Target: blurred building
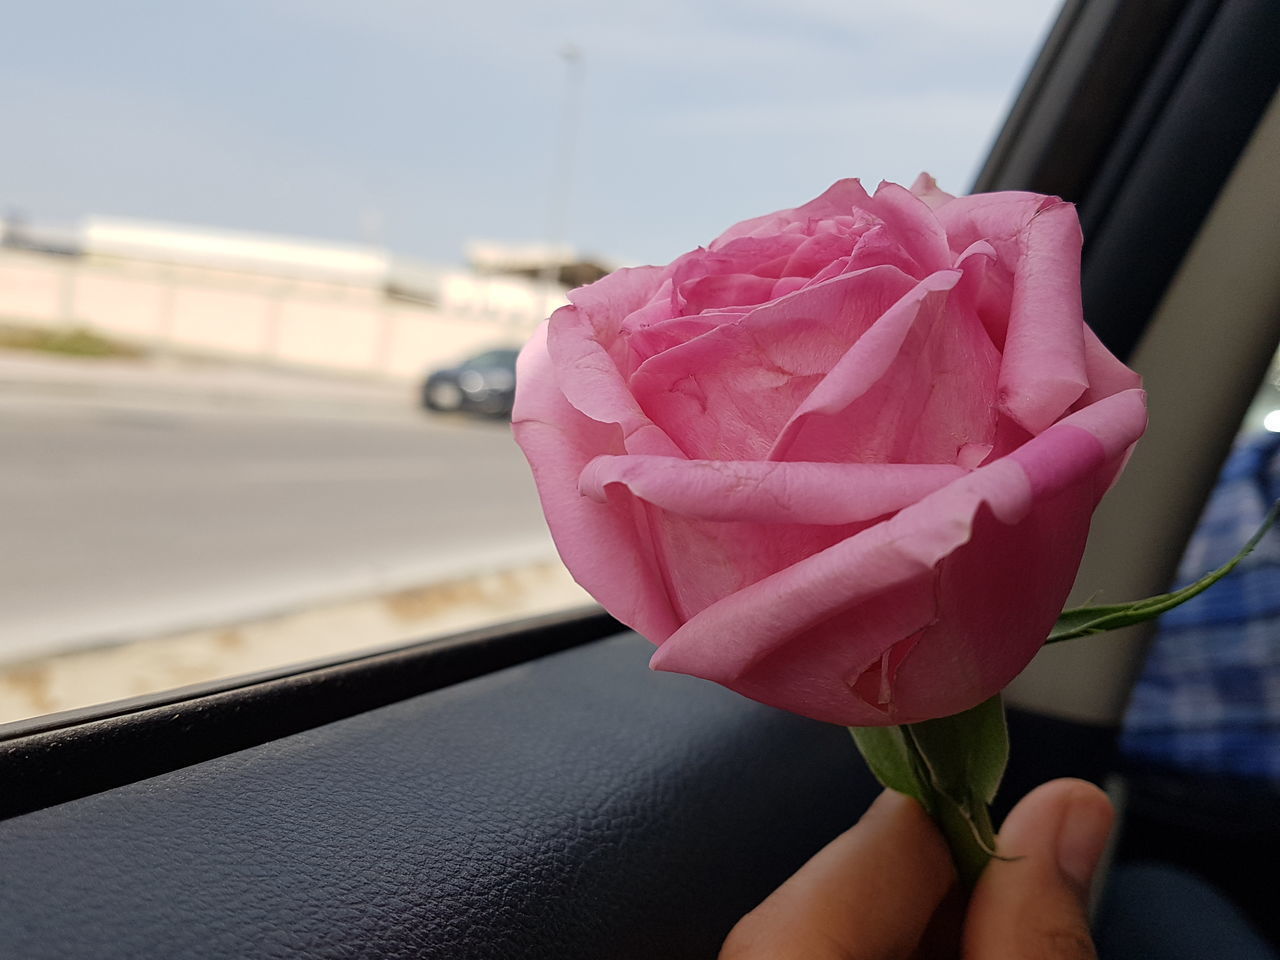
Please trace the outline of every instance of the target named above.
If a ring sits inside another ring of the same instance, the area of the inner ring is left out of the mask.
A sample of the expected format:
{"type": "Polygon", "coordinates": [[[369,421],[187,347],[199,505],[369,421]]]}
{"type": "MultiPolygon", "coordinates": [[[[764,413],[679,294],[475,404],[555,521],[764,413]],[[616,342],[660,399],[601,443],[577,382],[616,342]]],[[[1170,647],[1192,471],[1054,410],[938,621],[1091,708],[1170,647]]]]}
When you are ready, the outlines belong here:
{"type": "Polygon", "coordinates": [[[468,268],[440,266],[395,256],[376,247],[118,218],[90,217],[73,231],[38,231],[13,214],[0,232],[0,322],[47,326],[86,327],[152,348],[406,379],[477,350],[520,344],[564,299],[567,288],[602,277],[607,265],[580,258],[570,248],[531,244],[475,243],[468,246],[468,268]]]}
{"type": "Polygon", "coordinates": [[[147,262],[174,265],[224,273],[242,273],[283,278],[298,278],[373,287],[384,284],[388,273],[389,255],[378,248],[318,242],[263,234],[191,227],[125,219],[92,217],[84,221],[81,231],[81,252],[94,260],[147,262]]]}
{"type": "Polygon", "coordinates": [[[490,241],[472,241],[466,248],[467,261],[475,272],[488,275],[502,274],[558,283],[569,289],[595,282],[620,265],[608,263],[600,258],[582,257],[571,246],[534,243],[515,244],[490,241]]]}

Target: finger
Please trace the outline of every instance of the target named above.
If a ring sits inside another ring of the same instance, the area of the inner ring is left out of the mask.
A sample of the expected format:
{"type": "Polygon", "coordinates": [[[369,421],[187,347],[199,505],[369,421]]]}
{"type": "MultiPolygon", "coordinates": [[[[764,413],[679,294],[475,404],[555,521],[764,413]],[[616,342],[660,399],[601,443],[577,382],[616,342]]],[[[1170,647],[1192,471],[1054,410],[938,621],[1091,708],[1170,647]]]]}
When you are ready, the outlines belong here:
{"type": "Polygon", "coordinates": [[[946,844],[920,806],[913,799],[885,790],[854,827],[831,842],[734,928],[722,948],[721,960],[883,960],[910,957],[935,909],[955,880],[946,844]]]}
{"type": "Polygon", "coordinates": [[[1105,847],[1114,817],[1110,802],[1099,788],[1079,780],[1058,780],[1040,786],[1025,797],[1007,817],[998,837],[998,853],[1010,860],[993,860],[983,873],[973,895],[964,931],[965,960],[1001,960],[1034,957],[1044,960],[1084,960],[1096,957],[1088,926],[1087,899],[1092,876],[1105,847]]]}

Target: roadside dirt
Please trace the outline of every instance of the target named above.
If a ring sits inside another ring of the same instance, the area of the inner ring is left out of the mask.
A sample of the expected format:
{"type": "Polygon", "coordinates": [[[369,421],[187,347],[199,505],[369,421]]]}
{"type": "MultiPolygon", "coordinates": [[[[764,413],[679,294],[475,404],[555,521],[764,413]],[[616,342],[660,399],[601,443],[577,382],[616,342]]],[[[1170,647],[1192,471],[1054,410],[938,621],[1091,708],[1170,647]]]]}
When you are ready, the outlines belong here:
{"type": "Polygon", "coordinates": [[[510,570],[501,570],[363,599],[346,600],[258,620],[72,652],[0,666],[0,723],[111,701],[335,655],[448,634],[592,602],[559,563],[547,562],[510,570]]]}

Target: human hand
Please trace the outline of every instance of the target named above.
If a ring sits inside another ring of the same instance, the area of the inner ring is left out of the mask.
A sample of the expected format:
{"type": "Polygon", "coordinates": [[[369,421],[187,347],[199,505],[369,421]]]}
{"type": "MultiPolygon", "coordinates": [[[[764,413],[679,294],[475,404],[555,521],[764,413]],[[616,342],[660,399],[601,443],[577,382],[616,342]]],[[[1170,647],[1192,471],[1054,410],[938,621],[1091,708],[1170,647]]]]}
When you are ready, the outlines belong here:
{"type": "Polygon", "coordinates": [[[1084,960],[1095,956],[1087,918],[1088,888],[1112,827],[1113,809],[1103,792],[1082,780],[1056,780],[1034,789],[1008,815],[999,834],[999,851],[1006,860],[993,860],[983,872],[961,920],[956,877],[945,842],[917,802],[887,789],[854,827],[831,842],[732,930],[722,949],[719,960],[887,960],[891,958],[993,960],[1034,957],[1040,960],[1084,960]]]}

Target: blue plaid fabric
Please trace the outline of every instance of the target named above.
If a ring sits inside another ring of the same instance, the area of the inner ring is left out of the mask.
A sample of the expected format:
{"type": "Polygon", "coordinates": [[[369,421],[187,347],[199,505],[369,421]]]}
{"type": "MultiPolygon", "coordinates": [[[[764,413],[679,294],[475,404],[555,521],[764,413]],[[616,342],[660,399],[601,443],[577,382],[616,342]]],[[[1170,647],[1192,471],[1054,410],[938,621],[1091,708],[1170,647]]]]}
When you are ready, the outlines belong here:
{"type": "MultiPolygon", "coordinates": [[[[1280,782],[1280,533],[1274,528],[1236,570],[1205,593],[1165,614],[1132,696],[1121,736],[1121,750],[1132,759],[1191,772],[1240,776],[1280,782]]],[[[1280,434],[1267,434],[1242,440],[1228,460],[1178,570],[1179,585],[1186,584],[1227,562],[1256,530],[1273,502],[1280,497],[1280,434]]]]}

